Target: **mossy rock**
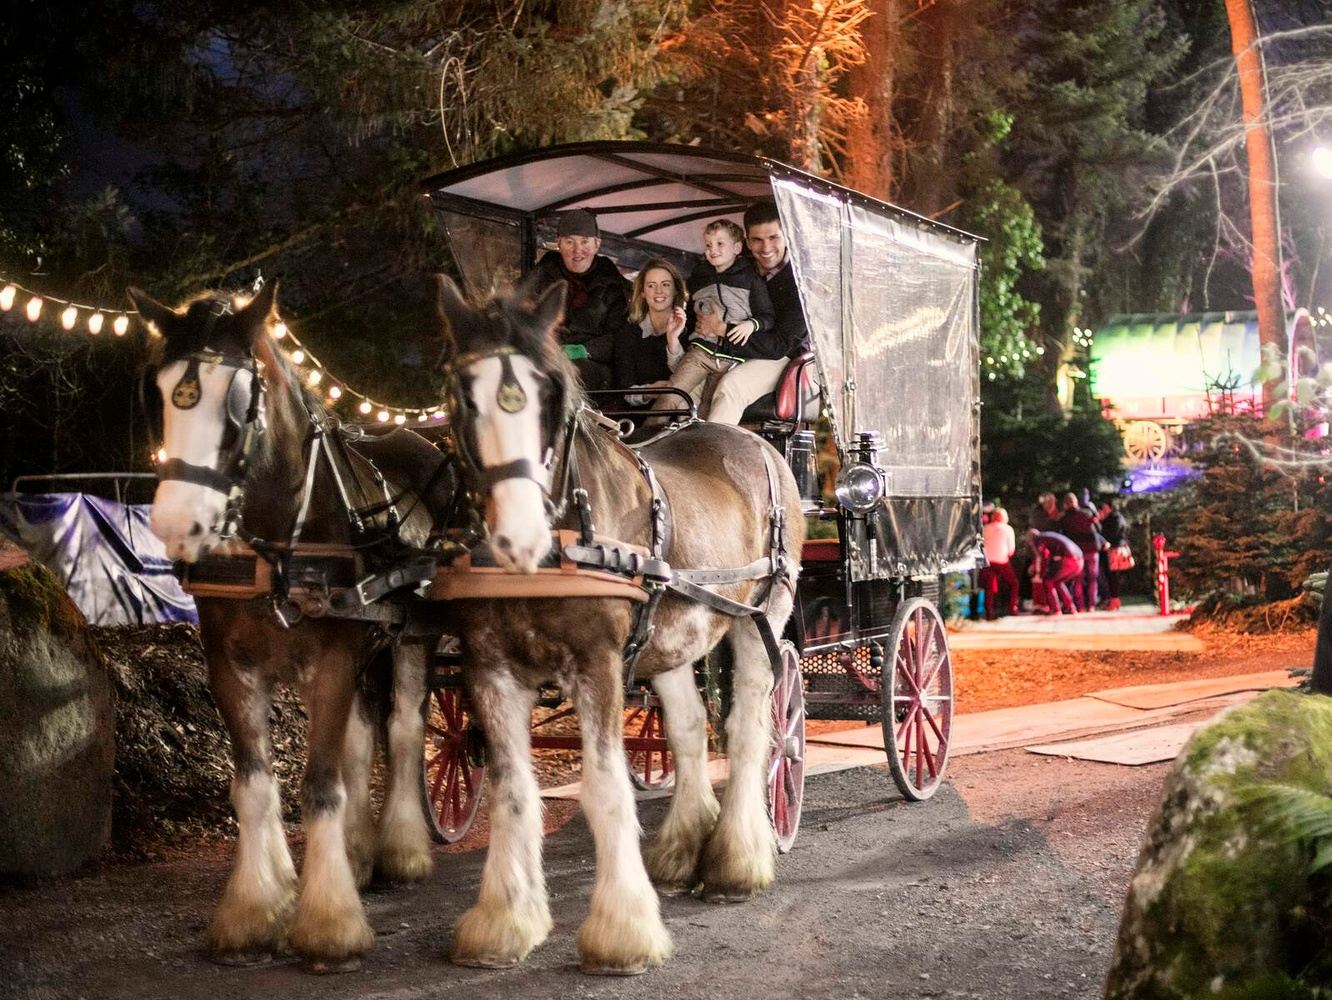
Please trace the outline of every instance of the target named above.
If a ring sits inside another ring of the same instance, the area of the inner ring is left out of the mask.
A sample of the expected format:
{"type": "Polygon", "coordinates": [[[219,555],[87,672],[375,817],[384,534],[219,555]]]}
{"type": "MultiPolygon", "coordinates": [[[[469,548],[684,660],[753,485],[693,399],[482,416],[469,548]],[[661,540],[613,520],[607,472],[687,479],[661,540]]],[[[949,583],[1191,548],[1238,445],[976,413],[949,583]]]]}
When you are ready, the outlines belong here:
{"type": "Polygon", "coordinates": [[[1280,785],[1325,794],[1332,788],[1332,698],[1273,690],[1229,712],[1195,734],[1167,775],[1161,804],[1149,828],[1130,886],[1106,993],[1108,1000],[1180,1000],[1187,998],[1315,998],[1332,982],[1331,880],[1310,874],[1311,848],[1285,829],[1261,803],[1264,789],[1280,785]]]}
{"type": "Polygon", "coordinates": [[[80,612],[50,571],[33,562],[0,572],[0,732],[5,746],[0,754],[0,876],[54,875],[69,872],[96,854],[107,842],[110,830],[115,726],[111,678],[80,612]]]}

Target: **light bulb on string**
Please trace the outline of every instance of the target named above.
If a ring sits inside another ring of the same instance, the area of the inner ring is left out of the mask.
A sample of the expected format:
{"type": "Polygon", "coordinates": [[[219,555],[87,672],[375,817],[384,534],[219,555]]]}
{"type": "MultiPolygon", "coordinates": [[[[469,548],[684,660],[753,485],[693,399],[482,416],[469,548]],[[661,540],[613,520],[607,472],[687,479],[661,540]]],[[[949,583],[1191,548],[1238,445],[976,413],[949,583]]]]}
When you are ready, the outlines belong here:
{"type": "Polygon", "coordinates": [[[34,322],[38,319],[42,311],[43,301],[40,296],[34,295],[27,304],[26,309],[26,316],[29,321],[34,322]]]}
{"type": "Polygon", "coordinates": [[[287,336],[288,328],[285,322],[280,321],[275,324],[272,332],[275,339],[280,340],[287,336]]]}
{"type": "Polygon", "coordinates": [[[393,421],[395,425],[401,426],[406,423],[406,418],[405,414],[399,413],[394,416],[393,421]]]}
{"type": "Polygon", "coordinates": [[[418,423],[424,423],[427,421],[428,417],[427,413],[422,412],[417,416],[418,423]]]}
{"type": "Polygon", "coordinates": [[[341,397],[342,393],[341,387],[335,384],[330,386],[328,390],[328,395],[330,399],[337,400],[341,397]]]}
{"type": "Polygon", "coordinates": [[[11,283],[5,285],[3,289],[0,289],[0,310],[9,311],[13,306],[17,292],[17,287],[11,283]]]}
{"type": "Polygon", "coordinates": [[[77,320],[77,308],[71,304],[62,311],[60,319],[62,328],[66,330],[72,330],[77,320]]]}
{"type": "Polygon", "coordinates": [[[129,323],[127,315],[122,313],[116,319],[113,324],[113,329],[116,336],[122,336],[127,332],[129,323]]]}
{"type": "Polygon", "coordinates": [[[306,358],[305,352],[299,348],[291,353],[290,357],[292,362],[297,365],[303,364],[306,358]]]}
{"type": "Polygon", "coordinates": [[[360,413],[368,415],[372,410],[372,405],[368,400],[364,400],[359,404],[358,409],[360,413]]]}
{"type": "Polygon", "coordinates": [[[99,335],[103,327],[105,317],[101,311],[96,311],[88,318],[88,329],[90,334],[95,335],[99,335]]]}
{"type": "Polygon", "coordinates": [[[445,413],[441,410],[436,410],[433,414],[433,419],[437,421],[445,419],[445,413]]]}
{"type": "Polygon", "coordinates": [[[381,409],[376,415],[378,422],[383,423],[387,422],[389,418],[389,414],[387,410],[381,409]]]}
{"type": "Polygon", "coordinates": [[[167,453],[165,447],[160,447],[155,451],[153,456],[157,464],[161,464],[167,461],[167,453]]]}
{"type": "Polygon", "coordinates": [[[319,385],[322,379],[322,371],[316,368],[309,373],[308,380],[308,384],[312,387],[319,385]]]}

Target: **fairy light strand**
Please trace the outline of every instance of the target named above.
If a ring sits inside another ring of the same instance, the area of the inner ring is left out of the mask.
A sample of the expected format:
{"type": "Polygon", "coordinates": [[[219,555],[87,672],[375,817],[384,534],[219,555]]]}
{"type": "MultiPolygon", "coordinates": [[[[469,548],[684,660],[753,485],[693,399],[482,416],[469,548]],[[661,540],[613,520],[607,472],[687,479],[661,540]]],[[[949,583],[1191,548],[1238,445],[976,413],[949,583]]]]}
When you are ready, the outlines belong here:
{"type": "MultiPolygon", "coordinates": [[[[357,412],[364,416],[373,415],[377,423],[403,426],[414,418],[418,425],[445,420],[445,411],[442,405],[400,407],[379,401],[335,377],[309,347],[302,343],[285,320],[279,319],[272,328],[272,336],[309,390],[322,392],[326,405],[355,404],[357,412]]],[[[111,308],[83,303],[46,294],[0,276],[0,312],[7,313],[19,305],[29,322],[35,323],[44,316],[54,317],[61,328],[72,332],[82,324],[90,336],[99,336],[108,325],[116,337],[123,337],[129,330],[129,317],[138,315],[137,310],[111,308]]],[[[249,295],[233,297],[239,306],[250,299],[249,295]]]]}

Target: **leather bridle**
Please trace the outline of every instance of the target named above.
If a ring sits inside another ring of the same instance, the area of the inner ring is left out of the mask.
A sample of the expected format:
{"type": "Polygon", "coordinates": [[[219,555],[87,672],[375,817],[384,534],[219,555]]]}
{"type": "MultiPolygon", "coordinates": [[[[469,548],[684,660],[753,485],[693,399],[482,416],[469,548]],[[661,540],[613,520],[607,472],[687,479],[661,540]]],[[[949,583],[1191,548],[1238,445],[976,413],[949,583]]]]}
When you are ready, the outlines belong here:
{"type": "Polygon", "coordinates": [[[185,356],[186,369],[162,404],[184,411],[197,406],[202,394],[198,368],[204,363],[232,370],[226,391],[224,409],[224,424],[216,463],[212,465],[196,465],[177,458],[168,458],[157,467],[159,482],[177,481],[202,486],[228,496],[228,510],[224,528],[232,524],[238,512],[239,492],[251,462],[252,454],[266,428],[264,402],[266,391],[263,375],[263,365],[249,351],[244,355],[231,355],[205,348],[185,356]],[[248,392],[238,377],[241,371],[249,371],[248,392]]]}
{"type": "Polygon", "coordinates": [[[543,372],[533,363],[536,377],[549,384],[540,416],[540,426],[544,437],[540,464],[524,457],[489,467],[482,461],[476,439],[476,411],[470,394],[473,378],[467,370],[483,360],[498,359],[502,368],[496,392],[496,404],[503,412],[514,414],[522,413],[532,402],[516,377],[511,360],[515,355],[534,360],[516,347],[502,346],[490,350],[465,353],[454,358],[447,368],[449,421],[457,453],[461,460],[463,478],[471,493],[481,500],[500,482],[516,479],[530,480],[540,486],[551,517],[562,515],[566,502],[567,484],[570,475],[578,409],[569,407],[569,387],[562,373],[543,372]],[[558,463],[561,481],[559,488],[552,488],[558,463]]]}

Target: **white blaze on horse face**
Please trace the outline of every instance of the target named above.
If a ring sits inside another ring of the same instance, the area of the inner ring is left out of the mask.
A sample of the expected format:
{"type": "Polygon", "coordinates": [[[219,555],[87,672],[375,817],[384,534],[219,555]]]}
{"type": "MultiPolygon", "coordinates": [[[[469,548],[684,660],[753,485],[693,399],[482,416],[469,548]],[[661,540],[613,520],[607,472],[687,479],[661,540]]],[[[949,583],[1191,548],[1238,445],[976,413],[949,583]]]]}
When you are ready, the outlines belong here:
{"type": "MultiPolygon", "coordinates": [[[[233,374],[248,397],[248,382],[252,377],[251,372],[205,363],[198,365],[199,390],[197,403],[184,410],[173,403],[174,390],[187,370],[187,361],[179,361],[163,367],[156,378],[163,402],[163,451],[166,459],[178,459],[192,465],[214,468],[218,466],[221,445],[226,428],[226,401],[233,374]]],[[[221,492],[195,483],[168,480],[158,483],[150,516],[150,530],[163,541],[169,558],[193,563],[208,548],[218,542],[226,498],[221,492]]]]}
{"type": "Polygon", "coordinates": [[[549,488],[548,473],[543,467],[541,381],[531,360],[517,354],[507,356],[513,373],[527,400],[517,412],[506,412],[499,404],[499,389],[504,367],[501,358],[486,358],[469,366],[470,381],[469,394],[475,409],[475,438],[478,460],[483,468],[492,468],[523,459],[529,460],[534,475],[541,477],[541,484],[527,478],[505,479],[493,484],[487,518],[497,563],[509,572],[535,573],[538,562],[552,544],[545,512],[543,487],[549,488]]]}

